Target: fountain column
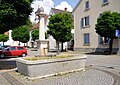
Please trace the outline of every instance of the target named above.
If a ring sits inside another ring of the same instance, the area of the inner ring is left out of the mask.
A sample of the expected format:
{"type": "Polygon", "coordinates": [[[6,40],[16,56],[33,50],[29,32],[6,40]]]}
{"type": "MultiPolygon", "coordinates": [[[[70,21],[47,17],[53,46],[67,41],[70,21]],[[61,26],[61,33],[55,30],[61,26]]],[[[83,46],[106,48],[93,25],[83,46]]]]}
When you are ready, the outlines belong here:
{"type": "Polygon", "coordinates": [[[48,42],[49,41],[45,40],[45,18],[46,14],[44,13],[44,9],[42,6],[41,8],[37,8],[39,9],[35,12],[36,16],[38,16],[39,22],[39,40],[36,40],[37,44],[37,46],[40,52],[40,56],[46,56],[48,51],[48,42]]]}

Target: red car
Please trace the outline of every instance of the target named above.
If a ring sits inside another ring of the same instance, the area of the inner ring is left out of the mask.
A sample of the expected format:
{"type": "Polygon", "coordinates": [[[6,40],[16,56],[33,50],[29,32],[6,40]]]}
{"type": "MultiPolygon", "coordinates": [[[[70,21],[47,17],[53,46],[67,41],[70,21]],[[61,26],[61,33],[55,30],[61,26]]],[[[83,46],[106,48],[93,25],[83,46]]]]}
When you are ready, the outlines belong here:
{"type": "Polygon", "coordinates": [[[27,51],[25,47],[19,46],[10,46],[5,49],[0,51],[0,58],[2,58],[6,56],[19,56],[26,57],[27,53],[27,51]]]}

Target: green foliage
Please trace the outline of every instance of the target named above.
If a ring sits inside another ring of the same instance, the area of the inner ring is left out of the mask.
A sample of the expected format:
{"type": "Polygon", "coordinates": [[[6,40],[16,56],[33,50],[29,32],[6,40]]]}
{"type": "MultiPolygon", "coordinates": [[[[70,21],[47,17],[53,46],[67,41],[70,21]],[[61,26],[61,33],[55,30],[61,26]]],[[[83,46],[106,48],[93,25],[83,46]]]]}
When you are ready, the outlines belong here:
{"type": "Polygon", "coordinates": [[[45,34],[45,39],[46,39],[49,37],[49,33],[48,35],[46,31],[45,34]]]}
{"type": "Polygon", "coordinates": [[[12,36],[13,40],[23,42],[21,43],[25,43],[29,41],[29,26],[28,25],[24,25],[22,26],[17,28],[12,31],[12,36]]]}
{"type": "Polygon", "coordinates": [[[120,30],[120,14],[116,12],[111,12],[113,13],[109,12],[105,12],[101,15],[102,16],[97,19],[97,24],[95,25],[96,33],[97,33],[101,36],[106,37],[111,39],[109,45],[109,51],[111,55],[112,49],[113,39],[117,37],[115,35],[115,30],[120,30]]]}
{"type": "Polygon", "coordinates": [[[32,31],[32,38],[35,42],[36,39],[39,39],[39,29],[36,29],[32,31]]]}
{"type": "Polygon", "coordinates": [[[15,28],[26,24],[30,14],[32,12],[31,3],[33,0],[1,0],[0,5],[0,33],[3,33],[9,30],[9,29],[13,29],[15,28]]]}
{"type": "Polygon", "coordinates": [[[120,30],[120,14],[116,12],[110,13],[112,12],[105,12],[101,15],[102,16],[98,18],[97,23],[95,26],[96,32],[97,33],[102,36],[105,37],[111,38],[115,38],[115,31],[116,29],[120,30]]]}
{"type": "MultiPolygon", "coordinates": [[[[32,31],[32,38],[35,42],[36,39],[39,39],[39,28],[35,29],[32,31]]],[[[45,32],[45,39],[47,39],[49,35],[45,32]]]]}
{"type": "Polygon", "coordinates": [[[67,12],[63,13],[56,14],[51,16],[49,20],[49,24],[48,27],[49,29],[47,33],[53,36],[56,41],[60,42],[64,42],[69,41],[72,37],[71,29],[73,29],[73,20],[71,14],[67,12]]]}
{"type": "Polygon", "coordinates": [[[5,42],[9,39],[8,35],[2,34],[0,34],[0,42],[5,42]]]}

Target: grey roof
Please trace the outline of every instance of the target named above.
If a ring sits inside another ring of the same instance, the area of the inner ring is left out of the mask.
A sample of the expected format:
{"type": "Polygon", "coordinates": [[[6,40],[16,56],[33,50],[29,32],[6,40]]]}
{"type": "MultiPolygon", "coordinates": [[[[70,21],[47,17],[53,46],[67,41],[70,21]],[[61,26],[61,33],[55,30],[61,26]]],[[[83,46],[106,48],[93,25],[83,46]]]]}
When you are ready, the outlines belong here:
{"type": "MultiPolygon", "coordinates": [[[[55,9],[56,8],[51,8],[51,9],[54,13],[55,14],[66,12],[65,10],[55,9]]],[[[72,12],[66,11],[70,13],[72,12]]]]}

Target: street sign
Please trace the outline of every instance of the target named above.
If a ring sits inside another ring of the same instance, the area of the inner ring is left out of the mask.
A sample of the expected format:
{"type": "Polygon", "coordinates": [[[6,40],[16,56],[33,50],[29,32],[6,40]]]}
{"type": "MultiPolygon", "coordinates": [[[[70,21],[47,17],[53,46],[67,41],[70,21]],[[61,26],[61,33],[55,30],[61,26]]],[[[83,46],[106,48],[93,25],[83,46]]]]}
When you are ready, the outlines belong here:
{"type": "Polygon", "coordinates": [[[120,37],[120,30],[116,30],[116,37],[120,37]]]}

